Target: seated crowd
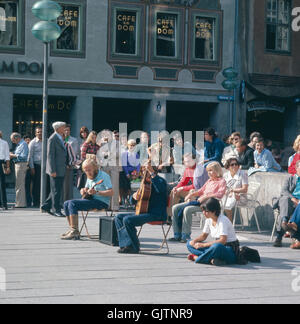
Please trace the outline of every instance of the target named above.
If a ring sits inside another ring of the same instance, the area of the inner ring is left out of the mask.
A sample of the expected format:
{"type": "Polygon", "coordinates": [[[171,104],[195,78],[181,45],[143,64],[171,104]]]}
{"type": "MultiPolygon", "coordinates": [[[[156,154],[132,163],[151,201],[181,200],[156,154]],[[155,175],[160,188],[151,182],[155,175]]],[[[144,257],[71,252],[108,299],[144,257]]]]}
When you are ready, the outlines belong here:
{"type": "MultiPolygon", "coordinates": [[[[50,179],[50,194],[41,210],[58,217],[66,216],[70,229],[60,237],[64,240],[79,239],[78,213],[82,211],[111,209],[117,213],[125,199],[138,205],[142,192],[141,188],[132,197],[131,184],[143,179],[142,184],[146,181],[151,185],[151,195],[147,212],[118,214],[115,219],[120,245],[119,253],[138,253],[140,249],[136,228],[150,222],[171,220],[174,234],[170,241],[185,243],[190,253],[189,260],[201,263],[220,265],[236,263],[239,244],[233,227],[233,211],[237,203],[246,202],[249,185],[249,177],[258,172],[284,172],[277,157],[272,154],[272,147],[267,145],[260,134],[256,132],[251,135],[249,143],[238,132],[234,132],[225,143],[219,139],[215,130],[207,127],[204,134],[205,140],[203,152],[193,147],[191,143],[185,143],[179,138],[175,138],[172,148],[164,144],[164,134],[160,133],[158,141],[150,146],[148,133],[143,132],[140,143],[133,140],[128,141],[116,131],[89,132],[85,126],[80,129],[81,143],[70,136],[70,126],[60,122],[53,124],[54,132],[48,142],[47,172],[50,179]],[[194,213],[203,213],[206,219],[203,233],[199,238],[192,240],[192,222],[194,213]],[[73,199],[70,188],[67,196],[62,187],[67,188],[74,177],[83,199],[73,199]],[[183,163],[184,169],[178,182],[168,181],[168,176],[174,172],[175,167],[183,163]],[[64,216],[61,212],[61,199],[64,195],[64,216]],[[113,168],[108,162],[113,159],[117,161],[113,168]],[[214,241],[205,243],[209,234],[214,241]]],[[[283,235],[290,235],[293,239],[292,249],[300,249],[300,134],[294,144],[295,154],[289,158],[288,167],[289,177],[277,202],[281,221],[274,246],[281,247],[283,235]]],[[[15,162],[16,170],[17,207],[26,206],[25,187],[21,189],[25,179],[29,156],[35,156],[18,133],[13,133],[10,140],[16,145],[15,151],[0,158],[5,163],[5,168],[0,168],[2,179],[4,170],[9,174],[9,158],[15,162]]],[[[41,142],[41,134],[37,131],[37,137],[41,142]]],[[[29,144],[33,151],[34,144],[29,144]]],[[[2,199],[4,206],[6,201],[2,199]]]]}

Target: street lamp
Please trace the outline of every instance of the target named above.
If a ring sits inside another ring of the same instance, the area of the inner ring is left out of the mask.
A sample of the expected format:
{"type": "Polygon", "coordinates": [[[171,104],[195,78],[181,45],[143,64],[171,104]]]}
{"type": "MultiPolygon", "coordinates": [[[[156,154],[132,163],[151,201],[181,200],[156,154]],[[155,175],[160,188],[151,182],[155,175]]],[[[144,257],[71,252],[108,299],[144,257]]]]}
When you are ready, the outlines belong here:
{"type": "Polygon", "coordinates": [[[225,78],[225,79],[222,83],[223,88],[229,91],[228,102],[228,104],[230,112],[230,130],[232,133],[233,129],[233,108],[230,104],[232,91],[238,88],[240,84],[240,81],[236,78],[238,77],[238,73],[234,68],[230,67],[225,69],[224,69],[222,73],[225,78]]]}
{"type": "Polygon", "coordinates": [[[48,114],[48,73],[49,47],[49,43],[59,38],[61,34],[61,30],[55,21],[61,15],[62,9],[60,5],[54,1],[48,0],[43,0],[34,4],[32,8],[32,12],[35,16],[41,20],[34,25],[32,29],[32,34],[38,39],[44,43],[44,69],[43,92],[43,126],[42,151],[41,174],[41,194],[40,201],[42,207],[46,199],[46,172],[47,150],[47,136],[48,114]]]}

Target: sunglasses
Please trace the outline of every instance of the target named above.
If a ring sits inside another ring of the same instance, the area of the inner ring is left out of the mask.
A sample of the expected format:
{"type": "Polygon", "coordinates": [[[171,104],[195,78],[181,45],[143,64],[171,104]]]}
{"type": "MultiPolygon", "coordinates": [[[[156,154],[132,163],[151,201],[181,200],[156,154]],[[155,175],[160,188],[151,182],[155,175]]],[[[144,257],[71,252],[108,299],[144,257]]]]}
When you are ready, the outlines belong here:
{"type": "Polygon", "coordinates": [[[230,167],[238,166],[238,164],[237,163],[234,163],[230,164],[230,167]]]}

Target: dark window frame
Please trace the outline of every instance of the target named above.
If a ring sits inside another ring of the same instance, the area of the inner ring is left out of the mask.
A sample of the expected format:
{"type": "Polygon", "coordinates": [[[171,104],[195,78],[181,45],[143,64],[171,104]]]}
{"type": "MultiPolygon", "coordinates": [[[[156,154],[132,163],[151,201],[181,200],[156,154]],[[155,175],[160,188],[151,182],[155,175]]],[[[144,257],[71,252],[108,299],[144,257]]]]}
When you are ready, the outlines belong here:
{"type": "Polygon", "coordinates": [[[266,0],[265,3],[265,42],[264,46],[265,48],[265,52],[270,54],[287,55],[287,56],[291,55],[292,51],[292,32],[291,23],[292,21],[291,10],[293,6],[292,0],[286,0],[288,1],[290,5],[289,16],[289,20],[287,24],[283,24],[278,22],[278,12],[279,14],[278,5],[278,0],[276,0],[277,2],[277,21],[276,23],[272,23],[268,22],[268,16],[267,18],[268,10],[268,0],[266,0]],[[272,49],[268,49],[267,46],[267,25],[271,25],[275,26],[276,30],[276,44],[277,42],[277,28],[281,26],[284,27],[288,27],[288,34],[289,32],[288,39],[288,50],[272,49]]]}
{"type": "Polygon", "coordinates": [[[109,63],[136,64],[144,63],[145,59],[145,38],[146,8],[145,4],[127,3],[116,1],[109,1],[108,18],[108,33],[107,38],[108,42],[107,51],[107,60],[109,63]],[[130,12],[135,11],[137,15],[136,30],[137,33],[136,38],[136,54],[117,53],[115,52],[116,30],[116,23],[115,19],[117,10],[126,11],[130,12]]]}
{"type": "Polygon", "coordinates": [[[172,6],[172,7],[164,5],[151,5],[150,8],[149,25],[148,29],[149,35],[148,39],[149,43],[149,65],[166,65],[175,67],[184,65],[185,41],[185,36],[184,32],[186,20],[185,17],[185,8],[172,6]],[[156,17],[157,13],[164,13],[177,14],[178,16],[177,28],[178,34],[176,35],[177,47],[177,56],[173,57],[157,56],[156,53],[156,17]]]}
{"type": "Polygon", "coordinates": [[[54,43],[55,42],[51,42],[50,53],[51,57],[55,57],[78,58],[85,58],[86,56],[86,35],[87,13],[87,1],[85,0],[63,0],[57,2],[61,5],[72,6],[78,6],[79,8],[79,40],[81,45],[79,50],[69,50],[59,49],[55,48],[54,43]]]}
{"type": "Polygon", "coordinates": [[[12,46],[8,45],[9,46],[1,46],[0,44],[0,53],[9,54],[19,54],[24,55],[25,53],[25,0],[17,0],[17,29],[17,44],[16,46],[12,46]]]}
{"type": "Polygon", "coordinates": [[[221,11],[208,10],[190,9],[189,20],[190,22],[189,26],[188,49],[188,65],[194,67],[213,67],[220,68],[222,63],[223,34],[223,12],[221,11]],[[195,57],[195,39],[196,41],[195,32],[195,27],[196,17],[211,18],[215,19],[215,38],[214,42],[215,50],[214,48],[215,56],[213,60],[200,59],[195,57]]]}

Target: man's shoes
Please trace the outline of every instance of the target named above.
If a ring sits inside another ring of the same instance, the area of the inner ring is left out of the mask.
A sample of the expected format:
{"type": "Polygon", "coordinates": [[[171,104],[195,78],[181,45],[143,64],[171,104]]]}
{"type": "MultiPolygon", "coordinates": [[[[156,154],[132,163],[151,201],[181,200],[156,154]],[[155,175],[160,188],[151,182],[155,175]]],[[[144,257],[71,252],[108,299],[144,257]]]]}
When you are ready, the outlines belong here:
{"type": "Polygon", "coordinates": [[[66,216],[61,213],[61,212],[57,212],[53,214],[53,216],[61,218],[66,217],[66,216]]]}
{"type": "Polygon", "coordinates": [[[127,247],[121,248],[117,251],[119,254],[138,254],[139,252],[134,249],[134,248],[130,246],[131,247],[127,247]]]}
{"type": "Polygon", "coordinates": [[[71,230],[65,234],[64,233],[61,237],[62,240],[80,240],[80,234],[78,230],[77,229],[73,229],[71,230]]]}
{"type": "Polygon", "coordinates": [[[167,240],[170,242],[180,242],[181,240],[180,236],[179,238],[175,237],[174,237],[167,240]]]}
{"type": "Polygon", "coordinates": [[[42,213],[46,213],[52,216],[55,215],[50,211],[52,210],[48,209],[41,207],[41,211],[42,213]]]}
{"type": "Polygon", "coordinates": [[[217,266],[225,266],[226,264],[226,262],[222,260],[215,258],[217,259],[212,259],[211,262],[212,265],[217,266]]]}
{"type": "Polygon", "coordinates": [[[299,249],[300,251],[300,241],[296,240],[295,241],[290,247],[292,249],[298,250],[299,249]]]}
{"type": "Polygon", "coordinates": [[[276,239],[273,245],[273,247],[277,247],[278,248],[282,247],[282,240],[278,239],[276,239]]]}

